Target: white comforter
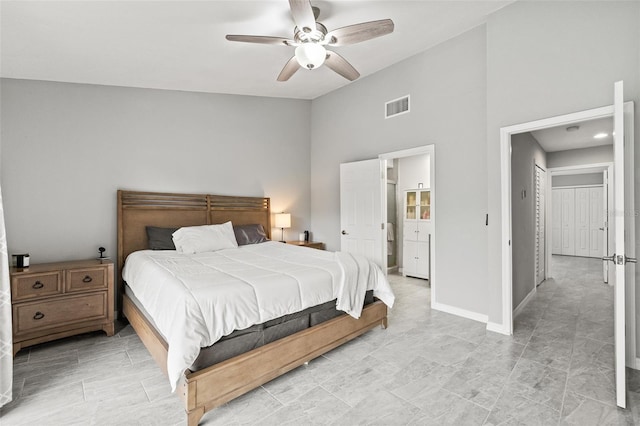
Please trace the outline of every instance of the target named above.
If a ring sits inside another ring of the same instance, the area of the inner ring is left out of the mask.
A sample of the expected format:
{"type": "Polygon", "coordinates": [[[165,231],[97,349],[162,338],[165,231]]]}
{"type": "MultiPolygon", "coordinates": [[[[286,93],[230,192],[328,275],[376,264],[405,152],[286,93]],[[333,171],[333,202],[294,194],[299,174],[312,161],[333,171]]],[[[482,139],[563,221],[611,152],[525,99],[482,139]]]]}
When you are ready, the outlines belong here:
{"type": "Polygon", "coordinates": [[[175,251],[137,251],[128,256],[122,276],[154,321],[169,344],[167,368],[172,390],[176,388],[182,374],[195,360],[201,347],[210,346],[222,337],[238,330],[336,299],[338,308],[356,318],[360,316],[365,291],[371,289],[387,306],[392,307],[394,296],[386,278],[378,266],[363,258],[345,253],[336,253],[273,242],[267,242],[238,248],[195,254],[182,254],[175,251]]]}

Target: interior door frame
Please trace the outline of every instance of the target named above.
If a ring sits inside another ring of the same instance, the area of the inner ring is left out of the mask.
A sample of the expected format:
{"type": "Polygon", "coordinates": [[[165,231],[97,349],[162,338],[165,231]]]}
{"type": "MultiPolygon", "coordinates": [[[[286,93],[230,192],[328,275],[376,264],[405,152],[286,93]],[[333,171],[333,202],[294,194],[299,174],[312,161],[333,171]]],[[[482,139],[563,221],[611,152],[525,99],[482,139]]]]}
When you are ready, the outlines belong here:
{"type": "MultiPolygon", "coordinates": [[[[410,157],[418,155],[429,155],[430,175],[431,206],[430,210],[431,220],[431,234],[429,264],[429,283],[431,291],[431,307],[435,309],[434,305],[437,305],[437,296],[436,265],[435,261],[436,255],[436,234],[437,230],[436,223],[437,201],[435,170],[435,145],[432,144],[424,146],[380,154],[379,157],[385,170],[387,161],[392,161],[399,158],[410,157]]],[[[383,258],[385,268],[384,269],[385,275],[387,270],[387,246],[383,243],[383,249],[384,253],[383,258]]],[[[387,193],[386,181],[381,185],[382,199],[386,201],[387,193]]],[[[384,208],[382,214],[383,223],[387,223],[387,217],[386,208],[384,208]]]]}
{"type": "MultiPolygon", "coordinates": [[[[502,324],[492,324],[491,330],[507,335],[513,335],[512,276],[512,248],[511,244],[512,234],[511,199],[511,136],[515,134],[534,131],[559,126],[570,125],[585,121],[614,116],[614,105],[606,106],[548,118],[500,128],[501,176],[501,289],[502,324]]],[[[626,316],[627,329],[626,362],[628,367],[637,368],[635,334],[636,323],[635,292],[635,280],[632,285],[627,285],[626,316]]],[[[634,102],[624,102],[625,115],[630,112],[633,120],[634,102]]],[[[635,242],[635,221],[629,220],[627,229],[635,242]]],[[[634,132],[627,132],[630,143],[633,148],[634,132]]]]}
{"type": "MultiPolygon", "coordinates": [[[[553,189],[552,184],[552,180],[553,176],[568,175],[576,175],[590,173],[602,173],[607,170],[609,177],[613,172],[613,162],[606,162],[602,163],[596,163],[580,165],[557,167],[548,169],[549,175],[549,179],[546,186],[547,194],[551,194],[553,189]]],[[[545,250],[549,249],[545,254],[547,264],[547,268],[545,272],[546,277],[552,277],[552,268],[551,264],[552,252],[552,245],[550,241],[545,250]]],[[[553,197],[549,196],[550,201],[546,206],[546,214],[548,219],[548,223],[552,223],[552,209],[553,197]]],[[[607,190],[607,211],[608,213],[613,201],[613,191],[607,190]]],[[[613,236],[608,230],[608,225],[606,239],[610,248],[613,236]]],[[[547,229],[545,238],[552,237],[552,230],[547,229]]],[[[614,183],[610,180],[607,185],[611,185],[614,183]]],[[[608,216],[604,219],[609,223],[608,216]]],[[[603,188],[606,186],[603,181],[603,188]]],[[[597,185],[586,185],[589,186],[599,186],[597,185]]]]}

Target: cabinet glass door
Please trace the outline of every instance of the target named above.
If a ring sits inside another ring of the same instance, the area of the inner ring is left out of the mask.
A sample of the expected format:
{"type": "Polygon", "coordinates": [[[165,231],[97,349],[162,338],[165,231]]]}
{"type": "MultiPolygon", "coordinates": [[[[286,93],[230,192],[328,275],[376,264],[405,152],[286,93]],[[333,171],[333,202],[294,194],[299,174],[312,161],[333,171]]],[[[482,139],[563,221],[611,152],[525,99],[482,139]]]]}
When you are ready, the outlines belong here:
{"type": "Polygon", "coordinates": [[[424,191],[420,191],[420,219],[426,220],[430,220],[430,193],[429,189],[424,191]]]}
{"type": "Polygon", "coordinates": [[[406,204],[405,219],[416,219],[417,211],[416,213],[417,205],[417,197],[418,195],[416,191],[406,191],[406,201],[405,206],[406,204]]]}

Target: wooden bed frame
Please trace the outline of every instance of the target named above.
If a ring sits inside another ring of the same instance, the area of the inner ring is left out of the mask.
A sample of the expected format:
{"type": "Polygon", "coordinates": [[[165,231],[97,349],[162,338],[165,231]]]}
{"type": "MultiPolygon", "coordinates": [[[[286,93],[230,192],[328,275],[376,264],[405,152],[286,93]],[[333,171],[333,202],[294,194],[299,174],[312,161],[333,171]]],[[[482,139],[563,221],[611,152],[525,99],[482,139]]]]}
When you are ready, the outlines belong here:
{"type": "MultiPolygon", "coordinates": [[[[195,372],[186,371],[177,390],[184,403],[190,426],[196,426],[205,413],[315,358],[379,325],[386,329],[387,323],[387,308],[382,302],[377,300],[363,309],[361,317],[357,320],[347,315],[340,316],[225,361],[195,372]]],[[[151,354],[166,375],[168,345],[161,335],[124,293],[124,284],[121,274],[125,259],[131,252],[147,248],[146,226],[175,227],[222,223],[230,220],[236,225],[261,223],[270,238],[271,232],[270,198],[140,192],[118,190],[118,305],[151,354]]]]}

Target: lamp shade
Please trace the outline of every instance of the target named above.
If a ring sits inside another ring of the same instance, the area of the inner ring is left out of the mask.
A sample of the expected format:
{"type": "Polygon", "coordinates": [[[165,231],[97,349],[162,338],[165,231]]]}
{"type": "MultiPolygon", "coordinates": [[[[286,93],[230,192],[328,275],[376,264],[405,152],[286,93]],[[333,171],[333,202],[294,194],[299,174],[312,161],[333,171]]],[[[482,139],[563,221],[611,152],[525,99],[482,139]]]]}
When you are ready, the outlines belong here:
{"type": "Polygon", "coordinates": [[[278,228],[290,228],[291,226],[291,215],[288,213],[279,213],[275,214],[275,227],[278,228]]]}
{"type": "Polygon", "coordinates": [[[295,56],[300,66],[311,70],[320,67],[324,62],[327,54],[325,49],[322,45],[311,42],[306,42],[297,47],[295,51],[295,56]]]}

